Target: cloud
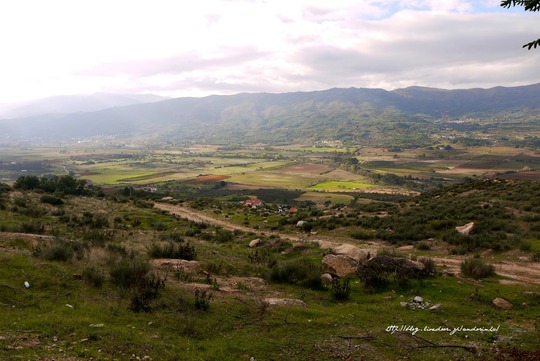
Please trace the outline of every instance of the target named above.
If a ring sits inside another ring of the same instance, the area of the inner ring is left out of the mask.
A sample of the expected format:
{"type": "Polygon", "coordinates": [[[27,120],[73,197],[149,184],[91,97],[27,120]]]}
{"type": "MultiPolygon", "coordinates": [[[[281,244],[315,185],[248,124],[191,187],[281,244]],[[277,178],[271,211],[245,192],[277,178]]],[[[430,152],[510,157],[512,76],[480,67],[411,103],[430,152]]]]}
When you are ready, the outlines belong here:
{"type": "Polygon", "coordinates": [[[355,86],[394,88],[415,84],[439,87],[455,87],[506,85],[540,82],[538,72],[539,52],[522,50],[521,45],[539,36],[538,14],[524,13],[522,9],[502,10],[498,0],[364,0],[319,0],[210,0],[186,3],[172,0],[143,1],[139,0],[94,1],[83,5],[66,0],[34,1],[23,2],[7,2],[0,4],[0,27],[2,55],[0,59],[0,100],[50,95],[103,91],[154,92],[172,96],[199,95],[248,91],[293,91],[355,86]]]}

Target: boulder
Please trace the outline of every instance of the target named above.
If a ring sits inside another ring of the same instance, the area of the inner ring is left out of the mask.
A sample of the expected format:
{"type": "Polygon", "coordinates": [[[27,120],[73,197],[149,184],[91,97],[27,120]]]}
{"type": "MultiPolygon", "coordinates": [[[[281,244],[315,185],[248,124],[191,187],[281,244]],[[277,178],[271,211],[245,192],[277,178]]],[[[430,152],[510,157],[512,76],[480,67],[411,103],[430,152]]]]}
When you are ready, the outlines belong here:
{"type": "Polygon", "coordinates": [[[264,298],[262,302],[268,305],[273,306],[294,306],[305,307],[308,305],[303,301],[298,299],[276,298],[264,298]]]}
{"type": "Polygon", "coordinates": [[[358,266],[358,262],[351,258],[346,256],[329,254],[323,258],[322,263],[326,272],[330,274],[335,276],[342,277],[353,275],[357,272],[358,266]]]}
{"type": "Polygon", "coordinates": [[[252,240],[249,244],[249,247],[252,248],[254,248],[258,246],[262,243],[261,239],[256,239],[252,240]]]}
{"type": "Polygon", "coordinates": [[[514,306],[510,302],[502,298],[496,297],[492,302],[494,305],[500,308],[505,309],[507,310],[512,308],[514,306]]]}
{"type": "Polygon", "coordinates": [[[359,247],[349,244],[343,244],[339,246],[332,249],[332,253],[335,255],[341,255],[346,256],[354,260],[358,263],[360,263],[366,260],[367,258],[367,253],[359,248],[359,247]]]}
{"type": "Polygon", "coordinates": [[[470,233],[474,228],[475,224],[473,221],[462,226],[459,226],[455,227],[456,231],[464,235],[469,235],[470,233]]]}
{"type": "Polygon", "coordinates": [[[325,273],[321,275],[321,280],[324,285],[328,285],[332,283],[333,282],[333,278],[331,274],[327,273],[325,273]]]}
{"type": "Polygon", "coordinates": [[[296,225],[296,227],[301,227],[307,222],[303,221],[298,221],[296,225]]]}

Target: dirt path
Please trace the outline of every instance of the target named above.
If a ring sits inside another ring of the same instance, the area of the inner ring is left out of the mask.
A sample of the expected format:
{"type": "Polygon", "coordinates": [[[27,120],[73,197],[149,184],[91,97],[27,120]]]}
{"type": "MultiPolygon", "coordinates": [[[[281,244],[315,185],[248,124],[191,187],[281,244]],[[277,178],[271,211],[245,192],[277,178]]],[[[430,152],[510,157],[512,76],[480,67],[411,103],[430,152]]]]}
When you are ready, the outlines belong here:
{"type": "MultiPolygon", "coordinates": [[[[258,234],[262,233],[276,236],[293,241],[298,241],[316,243],[322,248],[329,249],[340,245],[344,243],[352,243],[351,240],[325,237],[308,235],[302,236],[268,231],[262,232],[256,229],[235,224],[229,221],[214,218],[203,213],[185,206],[162,203],[155,203],[154,207],[158,209],[166,211],[186,219],[198,222],[204,222],[222,227],[232,231],[237,230],[245,232],[250,232],[258,234]]],[[[494,263],[495,268],[498,275],[509,278],[508,280],[501,280],[501,283],[534,284],[540,284],[540,263],[520,261],[513,262],[504,262],[494,263]]],[[[456,274],[460,274],[460,265],[465,257],[461,256],[454,256],[450,257],[432,257],[438,266],[444,267],[448,271],[456,274]]],[[[361,247],[375,255],[378,248],[383,248],[385,247],[375,241],[369,244],[361,247]]]]}
{"type": "MultiPolygon", "coordinates": [[[[526,283],[540,284],[540,263],[520,261],[513,262],[503,261],[504,262],[492,263],[495,268],[495,273],[509,279],[501,280],[501,284],[528,284],[526,283]]],[[[432,257],[436,264],[443,267],[448,271],[455,274],[459,274],[461,262],[468,257],[459,256],[455,256],[451,258],[445,257],[432,257]]]]}
{"type": "Polygon", "coordinates": [[[254,228],[238,225],[231,222],[211,217],[202,212],[193,209],[185,206],[162,203],[155,203],[154,207],[186,219],[197,222],[203,222],[218,226],[232,231],[237,230],[244,232],[257,234],[274,235],[283,239],[287,239],[291,241],[298,241],[316,243],[322,248],[329,249],[340,245],[344,242],[331,241],[322,237],[308,235],[302,236],[290,234],[267,231],[262,232],[254,228]]]}

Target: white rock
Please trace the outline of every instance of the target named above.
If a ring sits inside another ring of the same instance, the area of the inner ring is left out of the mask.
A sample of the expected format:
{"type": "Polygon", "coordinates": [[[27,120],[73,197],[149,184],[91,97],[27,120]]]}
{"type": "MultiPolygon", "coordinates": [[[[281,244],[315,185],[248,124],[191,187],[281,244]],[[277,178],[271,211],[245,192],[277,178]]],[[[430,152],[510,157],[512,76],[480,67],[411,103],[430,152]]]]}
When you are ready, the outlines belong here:
{"type": "Polygon", "coordinates": [[[26,289],[30,288],[30,285],[28,281],[25,281],[24,284],[25,288],[28,288],[26,289]]]}
{"type": "Polygon", "coordinates": [[[413,301],[417,303],[421,303],[424,302],[423,298],[419,296],[415,296],[417,297],[414,297],[413,301]]]}

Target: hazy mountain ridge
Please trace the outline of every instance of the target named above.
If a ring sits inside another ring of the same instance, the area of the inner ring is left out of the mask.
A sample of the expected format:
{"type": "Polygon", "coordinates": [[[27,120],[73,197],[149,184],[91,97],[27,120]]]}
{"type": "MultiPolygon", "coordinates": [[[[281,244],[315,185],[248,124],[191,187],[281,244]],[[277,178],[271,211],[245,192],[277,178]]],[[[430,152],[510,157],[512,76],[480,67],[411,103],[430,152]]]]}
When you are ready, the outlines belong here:
{"type": "Polygon", "coordinates": [[[37,137],[55,139],[108,135],[138,136],[153,135],[167,139],[174,139],[190,137],[234,141],[258,141],[271,139],[275,141],[287,141],[330,138],[353,140],[359,137],[377,137],[386,132],[395,130],[420,132],[432,126],[429,119],[456,118],[472,115],[494,115],[500,112],[516,112],[540,109],[540,84],[509,88],[499,87],[488,89],[449,90],[419,87],[412,87],[390,91],[364,88],[337,88],[321,91],[272,94],[268,93],[245,93],[223,96],[216,95],[200,98],[178,98],[149,103],[120,106],[92,112],[46,115],[23,118],[0,120],[0,132],[8,137],[37,137]]]}
{"type": "Polygon", "coordinates": [[[31,101],[15,106],[1,114],[0,118],[17,118],[51,114],[65,114],[83,112],[92,112],[114,107],[162,101],[170,98],[158,96],[153,94],[122,94],[97,93],[89,95],[62,95],[43,98],[31,101]]]}

